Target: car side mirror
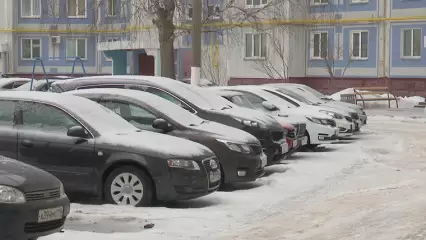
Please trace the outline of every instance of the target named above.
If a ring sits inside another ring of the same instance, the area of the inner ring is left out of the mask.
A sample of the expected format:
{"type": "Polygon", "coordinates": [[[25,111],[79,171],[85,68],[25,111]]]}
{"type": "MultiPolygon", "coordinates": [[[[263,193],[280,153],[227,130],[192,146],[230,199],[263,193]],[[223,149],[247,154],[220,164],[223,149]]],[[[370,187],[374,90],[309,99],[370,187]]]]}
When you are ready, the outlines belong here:
{"type": "Polygon", "coordinates": [[[263,101],[265,102],[262,102],[262,106],[270,111],[274,111],[279,110],[279,108],[273,104],[267,101],[263,101]]]}
{"type": "Polygon", "coordinates": [[[173,129],[173,125],[169,123],[164,119],[160,118],[158,118],[153,121],[152,126],[153,128],[162,130],[166,132],[172,131],[173,129]]]}
{"type": "Polygon", "coordinates": [[[86,129],[85,129],[81,126],[73,126],[69,128],[67,132],[67,136],[74,137],[82,138],[86,138],[90,135],[89,134],[86,129]]]}

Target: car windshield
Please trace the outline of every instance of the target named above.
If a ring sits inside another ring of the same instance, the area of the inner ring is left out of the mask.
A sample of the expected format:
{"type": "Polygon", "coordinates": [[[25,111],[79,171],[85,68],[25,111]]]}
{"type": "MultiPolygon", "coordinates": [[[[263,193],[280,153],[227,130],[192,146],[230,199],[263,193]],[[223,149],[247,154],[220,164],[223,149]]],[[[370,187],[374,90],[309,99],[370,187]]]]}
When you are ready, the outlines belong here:
{"type": "Polygon", "coordinates": [[[169,101],[159,97],[154,100],[156,101],[149,101],[149,100],[142,97],[138,99],[143,102],[144,102],[153,108],[179,123],[186,126],[196,126],[202,124],[203,122],[207,122],[207,121],[195,115],[175,104],[169,101]]]}
{"type": "Polygon", "coordinates": [[[200,108],[206,110],[223,110],[232,108],[232,104],[221,97],[211,92],[200,87],[194,86],[187,84],[183,84],[179,82],[174,84],[170,89],[181,97],[187,100],[191,103],[200,108]]]}
{"type": "Polygon", "coordinates": [[[285,89],[278,88],[277,90],[282,93],[291,97],[300,102],[301,102],[312,105],[315,104],[315,103],[304,97],[289,90],[285,89]]]}
{"type": "Polygon", "coordinates": [[[241,95],[231,96],[231,102],[237,105],[238,106],[251,109],[256,109],[245,96],[241,95]]]}
{"type": "MultiPolygon", "coordinates": [[[[28,91],[30,90],[31,82],[29,82],[24,84],[19,87],[18,87],[13,90],[20,91],[28,91]]],[[[33,85],[33,89],[37,88],[37,87],[42,85],[46,83],[46,80],[34,80],[33,85]]],[[[49,81],[50,83],[50,80],[49,81]]]]}
{"type": "Polygon", "coordinates": [[[309,92],[313,94],[315,96],[321,99],[328,99],[330,98],[325,95],[312,88],[308,86],[303,86],[303,90],[304,89],[309,92]]]}

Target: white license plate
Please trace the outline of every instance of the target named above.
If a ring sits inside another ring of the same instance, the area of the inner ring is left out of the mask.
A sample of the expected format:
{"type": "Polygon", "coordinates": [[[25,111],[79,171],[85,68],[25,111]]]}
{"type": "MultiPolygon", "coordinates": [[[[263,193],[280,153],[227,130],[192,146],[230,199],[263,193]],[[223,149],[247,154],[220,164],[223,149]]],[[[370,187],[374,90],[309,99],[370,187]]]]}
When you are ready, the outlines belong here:
{"type": "Polygon", "coordinates": [[[267,155],[262,152],[261,156],[260,157],[262,163],[262,167],[265,167],[267,164],[267,155]]]}
{"type": "Polygon", "coordinates": [[[209,176],[210,180],[210,182],[216,182],[220,180],[221,178],[221,174],[219,170],[213,172],[210,172],[209,176]]]}
{"type": "Polygon", "coordinates": [[[293,142],[293,148],[296,148],[298,146],[298,142],[299,141],[295,140],[293,142]]]}
{"type": "Polygon", "coordinates": [[[302,138],[302,146],[305,145],[307,145],[308,141],[308,137],[306,136],[302,138]]]}
{"type": "Polygon", "coordinates": [[[63,218],[63,207],[59,207],[55,208],[45,209],[39,210],[38,217],[38,223],[48,222],[51,221],[58,220],[63,218]]]}
{"type": "Polygon", "coordinates": [[[287,153],[289,149],[289,147],[287,143],[285,143],[281,145],[281,149],[282,153],[287,153]]]}

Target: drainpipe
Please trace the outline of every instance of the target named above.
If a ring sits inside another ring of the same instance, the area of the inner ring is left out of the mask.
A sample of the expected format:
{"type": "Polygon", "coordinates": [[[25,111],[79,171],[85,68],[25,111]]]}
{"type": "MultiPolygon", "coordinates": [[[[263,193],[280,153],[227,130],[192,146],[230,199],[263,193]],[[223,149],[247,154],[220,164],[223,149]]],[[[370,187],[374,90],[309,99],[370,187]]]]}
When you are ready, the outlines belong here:
{"type": "MultiPolygon", "coordinates": [[[[388,86],[388,77],[386,65],[387,65],[387,47],[388,43],[387,28],[388,22],[386,21],[382,21],[382,32],[383,36],[382,51],[383,58],[382,65],[382,71],[383,77],[384,77],[386,82],[386,86],[388,86]]],[[[382,1],[383,3],[383,12],[382,17],[388,17],[388,11],[387,7],[388,5],[387,1],[382,1]]]]}

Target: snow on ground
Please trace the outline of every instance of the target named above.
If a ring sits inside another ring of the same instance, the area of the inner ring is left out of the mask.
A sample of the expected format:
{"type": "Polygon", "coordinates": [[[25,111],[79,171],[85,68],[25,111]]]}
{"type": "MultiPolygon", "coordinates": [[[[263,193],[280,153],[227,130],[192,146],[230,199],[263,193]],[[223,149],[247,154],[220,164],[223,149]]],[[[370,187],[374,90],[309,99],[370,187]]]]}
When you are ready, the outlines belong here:
{"type": "MultiPolygon", "coordinates": [[[[398,104],[399,108],[408,108],[413,107],[419,103],[420,102],[425,102],[425,98],[424,97],[416,96],[408,97],[404,96],[406,97],[398,97],[398,104]]],[[[389,106],[389,102],[384,100],[382,101],[377,101],[365,102],[365,105],[367,109],[376,108],[388,108],[389,106]]],[[[343,94],[351,94],[355,93],[353,88],[348,88],[333,94],[329,97],[337,101],[341,101],[340,95],[343,94]]],[[[369,95],[363,95],[363,98],[387,98],[387,94],[381,94],[383,95],[377,94],[373,94],[369,95]]],[[[391,108],[396,108],[396,103],[395,101],[391,101],[391,108]]],[[[362,102],[358,102],[358,105],[362,105],[362,102]]],[[[389,97],[393,97],[392,93],[389,97]]],[[[367,91],[359,91],[362,92],[369,92],[367,91]]]]}
{"type": "Polygon", "coordinates": [[[375,240],[406,239],[426,239],[426,227],[424,223],[424,213],[426,209],[426,143],[426,129],[420,119],[406,118],[397,119],[390,116],[375,116],[369,118],[369,122],[353,140],[331,145],[321,152],[307,153],[298,153],[284,164],[266,168],[267,176],[251,184],[243,184],[238,191],[226,192],[218,192],[196,200],[148,208],[138,208],[104,205],[89,205],[73,204],[71,214],[66,224],[65,232],[42,238],[42,240],[72,240],[101,239],[106,240],[161,239],[240,239],[244,240],[275,239],[313,239],[317,240],[328,239],[344,240],[349,239],[375,240]],[[146,223],[156,224],[153,229],[142,229],[146,223]]]}

